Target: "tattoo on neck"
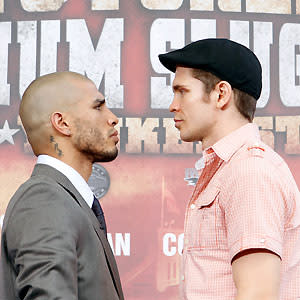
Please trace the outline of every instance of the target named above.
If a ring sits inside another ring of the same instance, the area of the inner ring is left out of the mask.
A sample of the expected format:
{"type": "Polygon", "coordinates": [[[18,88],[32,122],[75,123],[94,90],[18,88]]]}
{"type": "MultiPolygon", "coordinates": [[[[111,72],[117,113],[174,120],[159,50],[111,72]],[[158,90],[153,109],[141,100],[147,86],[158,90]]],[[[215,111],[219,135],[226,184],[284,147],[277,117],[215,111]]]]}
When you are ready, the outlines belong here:
{"type": "Polygon", "coordinates": [[[59,157],[63,156],[63,152],[59,147],[58,143],[57,143],[52,135],[50,137],[50,143],[53,143],[54,145],[55,152],[57,153],[59,157]]]}

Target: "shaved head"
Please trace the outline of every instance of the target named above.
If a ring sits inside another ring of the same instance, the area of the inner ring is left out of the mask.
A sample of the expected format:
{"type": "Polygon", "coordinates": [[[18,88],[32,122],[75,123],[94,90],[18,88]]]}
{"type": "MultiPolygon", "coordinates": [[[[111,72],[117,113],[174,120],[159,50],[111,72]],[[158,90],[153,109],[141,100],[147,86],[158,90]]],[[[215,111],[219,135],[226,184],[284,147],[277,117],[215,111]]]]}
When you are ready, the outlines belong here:
{"type": "Polygon", "coordinates": [[[20,107],[20,116],[29,141],[36,155],[40,153],[38,149],[43,145],[43,138],[47,138],[52,129],[51,126],[50,118],[53,113],[57,111],[62,113],[66,112],[76,104],[80,99],[81,94],[78,85],[83,82],[94,84],[89,79],[80,74],[71,72],[57,72],[40,77],[31,83],[23,95],[20,107]]]}
{"type": "Polygon", "coordinates": [[[100,93],[97,87],[91,80],[80,74],[72,72],[58,72],[42,76],[31,83],[24,93],[20,106],[20,116],[30,144],[36,156],[44,154],[60,160],[69,165],[79,172],[83,177],[87,181],[91,173],[93,162],[106,162],[115,159],[118,153],[116,145],[119,141],[118,132],[115,127],[118,123],[118,119],[111,110],[107,107],[105,99],[102,93],[100,93]]]}

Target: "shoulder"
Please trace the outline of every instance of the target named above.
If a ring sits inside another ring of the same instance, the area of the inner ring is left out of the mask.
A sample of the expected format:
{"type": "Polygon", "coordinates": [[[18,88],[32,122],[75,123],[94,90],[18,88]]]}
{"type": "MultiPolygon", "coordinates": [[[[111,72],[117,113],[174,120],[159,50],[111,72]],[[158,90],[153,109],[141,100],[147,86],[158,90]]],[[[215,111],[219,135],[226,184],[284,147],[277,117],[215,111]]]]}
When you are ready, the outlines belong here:
{"type": "Polygon", "coordinates": [[[8,207],[17,205],[24,206],[30,205],[30,203],[35,203],[41,205],[45,202],[49,203],[51,199],[55,200],[61,198],[63,199],[68,196],[68,193],[56,182],[51,178],[46,176],[33,176],[20,186],[11,199],[8,207]]]}
{"type": "Polygon", "coordinates": [[[241,148],[232,158],[229,163],[231,169],[235,171],[230,175],[235,176],[256,176],[260,177],[266,176],[272,178],[272,180],[278,180],[287,183],[294,180],[288,166],[281,156],[268,146],[260,141],[248,143],[241,148]],[[283,175],[285,177],[283,181],[282,179],[283,175]],[[284,181],[287,179],[287,182],[284,181]]]}
{"type": "Polygon", "coordinates": [[[20,186],[9,202],[6,212],[4,222],[4,226],[10,225],[14,223],[25,222],[27,223],[29,218],[31,218],[37,222],[43,222],[42,217],[50,224],[53,223],[53,226],[64,223],[69,222],[69,220],[80,219],[82,211],[77,203],[67,191],[53,179],[46,176],[33,176],[20,186]]]}
{"type": "Polygon", "coordinates": [[[254,199],[268,199],[274,202],[276,197],[279,202],[283,200],[286,206],[292,209],[299,196],[299,191],[296,183],[285,161],[272,149],[261,142],[246,144],[234,155],[228,163],[226,163],[220,175],[221,189],[225,200],[238,194],[238,197],[245,199],[249,198],[254,199]]]}

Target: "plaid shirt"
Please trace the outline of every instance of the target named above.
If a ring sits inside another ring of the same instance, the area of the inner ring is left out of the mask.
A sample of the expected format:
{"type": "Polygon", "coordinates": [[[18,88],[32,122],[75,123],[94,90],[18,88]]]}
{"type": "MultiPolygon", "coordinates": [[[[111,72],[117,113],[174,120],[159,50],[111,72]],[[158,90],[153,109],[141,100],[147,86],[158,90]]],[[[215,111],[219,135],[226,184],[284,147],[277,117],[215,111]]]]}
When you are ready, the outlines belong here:
{"type": "Polygon", "coordinates": [[[196,300],[227,300],[235,298],[236,290],[232,276],[231,259],[242,250],[253,248],[262,248],[271,250],[282,258],[280,300],[290,300],[300,299],[300,195],[296,184],[288,167],[282,158],[260,140],[258,128],[255,124],[247,124],[223,138],[203,153],[205,163],[186,211],[184,236],[185,236],[181,273],[181,299],[196,300]]]}

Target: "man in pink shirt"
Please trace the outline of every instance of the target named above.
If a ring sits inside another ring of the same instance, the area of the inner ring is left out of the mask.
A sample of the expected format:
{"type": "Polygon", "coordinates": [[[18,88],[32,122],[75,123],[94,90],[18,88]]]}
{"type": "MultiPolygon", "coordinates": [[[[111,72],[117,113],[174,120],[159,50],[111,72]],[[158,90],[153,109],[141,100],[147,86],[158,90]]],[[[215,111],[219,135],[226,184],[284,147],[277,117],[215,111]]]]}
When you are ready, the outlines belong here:
{"type": "Polygon", "coordinates": [[[192,196],[187,207],[184,232],[185,236],[181,273],[181,299],[196,300],[261,300],[291,300],[300,299],[300,195],[296,184],[288,167],[281,157],[261,141],[257,126],[252,123],[257,102],[261,92],[261,66],[256,56],[248,48],[227,39],[207,39],[192,43],[183,48],[159,56],[161,63],[175,74],[173,85],[174,97],[169,110],[174,113],[175,126],[179,129],[181,140],[189,142],[202,141],[204,165],[192,196]]]}

